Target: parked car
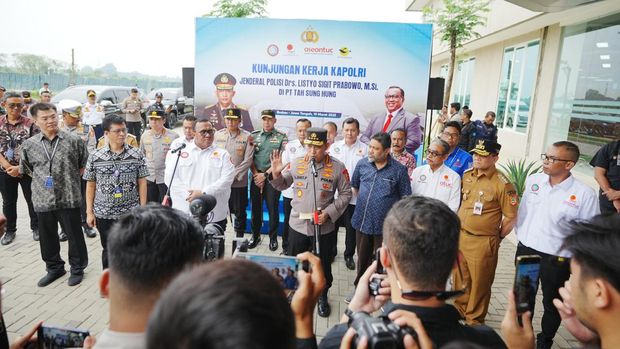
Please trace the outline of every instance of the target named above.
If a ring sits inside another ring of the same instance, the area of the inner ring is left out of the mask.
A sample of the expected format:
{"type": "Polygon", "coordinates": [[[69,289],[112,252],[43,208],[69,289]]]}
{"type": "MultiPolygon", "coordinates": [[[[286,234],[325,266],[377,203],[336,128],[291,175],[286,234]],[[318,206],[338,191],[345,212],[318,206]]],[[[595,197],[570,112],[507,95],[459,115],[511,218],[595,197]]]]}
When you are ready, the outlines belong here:
{"type": "Polygon", "coordinates": [[[189,98],[183,95],[183,91],[182,88],[161,88],[150,91],[146,97],[149,106],[155,103],[155,97],[156,93],[160,92],[163,94],[163,98],[162,102],[165,108],[165,114],[170,125],[173,127],[184,114],[193,113],[193,98],[189,98]]]}

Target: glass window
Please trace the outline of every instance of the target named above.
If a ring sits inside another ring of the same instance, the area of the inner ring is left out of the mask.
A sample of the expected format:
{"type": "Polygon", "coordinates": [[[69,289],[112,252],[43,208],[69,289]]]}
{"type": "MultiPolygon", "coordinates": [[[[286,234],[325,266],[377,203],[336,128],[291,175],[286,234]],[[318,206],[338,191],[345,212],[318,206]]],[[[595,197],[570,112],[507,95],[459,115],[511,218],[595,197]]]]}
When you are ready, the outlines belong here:
{"type": "Polygon", "coordinates": [[[504,49],[502,69],[497,108],[497,115],[496,124],[499,128],[510,129],[522,133],[526,133],[530,112],[534,85],[537,75],[539,47],[539,40],[504,49]]]}
{"type": "Polygon", "coordinates": [[[561,56],[558,65],[550,118],[548,124],[546,140],[547,145],[557,141],[568,140],[577,144],[581,152],[581,160],[576,169],[590,174],[592,170],[588,163],[601,146],[617,139],[620,134],[620,39],[620,13],[589,22],[565,27],[563,31],[561,56]]]}
{"type": "Polygon", "coordinates": [[[458,61],[454,75],[454,79],[451,92],[451,102],[459,102],[461,106],[470,105],[470,98],[475,62],[475,58],[469,58],[469,59],[458,61]]]}
{"type": "Polygon", "coordinates": [[[104,90],[99,96],[99,101],[107,100],[115,104],[117,103],[115,97],[112,92],[112,90],[104,90]]]}

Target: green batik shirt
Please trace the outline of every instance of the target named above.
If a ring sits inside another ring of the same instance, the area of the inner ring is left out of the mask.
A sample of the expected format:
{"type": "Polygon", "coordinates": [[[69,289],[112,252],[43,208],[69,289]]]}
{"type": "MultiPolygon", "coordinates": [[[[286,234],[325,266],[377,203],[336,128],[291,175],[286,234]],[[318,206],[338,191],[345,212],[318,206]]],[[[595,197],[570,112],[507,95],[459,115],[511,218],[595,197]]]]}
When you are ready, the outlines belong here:
{"type": "Polygon", "coordinates": [[[283,151],[288,141],[287,135],[274,128],[274,130],[267,132],[262,130],[258,130],[251,133],[254,141],[254,145],[255,149],[254,154],[254,160],[253,162],[256,169],[260,172],[264,172],[270,168],[270,154],[275,150],[283,151]]]}

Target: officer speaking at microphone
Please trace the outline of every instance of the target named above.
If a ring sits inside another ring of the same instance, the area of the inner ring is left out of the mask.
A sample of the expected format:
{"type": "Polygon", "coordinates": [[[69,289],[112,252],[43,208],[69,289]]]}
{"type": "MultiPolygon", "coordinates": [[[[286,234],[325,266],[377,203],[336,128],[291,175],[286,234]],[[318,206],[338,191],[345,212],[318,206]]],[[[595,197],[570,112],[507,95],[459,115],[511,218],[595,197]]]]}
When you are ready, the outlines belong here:
{"type": "Polygon", "coordinates": [[[318,304],[318,315],[326,318],[330,313],[330,308],[327,297],[328,291],[332,283],[331,258],[336,238],[335,222],[345,211],[352,196],[348,173],[343,163],[331,157],[326,153],[327,145],[327,130],[320,128],[308,128],[304,142],[307,147],[307,155],[293,160],[284,168],[279,150],[273,151],[271,157],[271,174],[269,178],[271,185],[277,190],[283,190],[292,186],[294,194],[291,204],[288,255],[293,256],[303,252],[312,250],[314,246],[314,231],[313,218],[315,214],[315,208],[314,204],[316,198],[316,210],[320,227],[319,254],[327,283],[326,288],[320,296],[318,304]],[[338,197],[334,198],[337,190],[338,197]]]}

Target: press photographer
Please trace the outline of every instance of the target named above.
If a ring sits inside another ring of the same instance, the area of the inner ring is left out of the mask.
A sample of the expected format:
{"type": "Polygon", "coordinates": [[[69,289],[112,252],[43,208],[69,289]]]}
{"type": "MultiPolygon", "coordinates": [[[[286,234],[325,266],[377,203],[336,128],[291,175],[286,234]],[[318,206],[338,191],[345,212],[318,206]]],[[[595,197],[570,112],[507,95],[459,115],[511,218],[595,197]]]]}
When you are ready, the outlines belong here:
{"type": "MultiPolygon", "coordinates": [[[[503,341],[492,329],[483,325],[470,327],[460,323],[461,316],[453,306],[446,304],[446,300],[460,294],[460,290],[447,292],[445,288],[448,278],[457,262],[460,223],[456,214],[445,204],[435,199],[415,196],[408,196],[396,203],[387,214],[383,226],[384,244],[380,249],[380,261],[387,273],[387,279],[382,281],[378,296],[372,296],[369,291],[369,279],[379,276],[375,272],[377,265],[375,261],[361,277],[348,310],[354,313],[362,311],[372,314],[383,307],[383,315],[397,324],[413,327],[412,312],[420,319],[434,345],[438,347],[455,340],[463,340],[492,348],[505,348],[503,341]]],[[[359,322],[351,322],[349,316],[344,315],[340,324],[331,329],[320,343],[320,348],[339,348],[350,322],[359,328],[359,322]]],[[[368,348],[372,349],[371,342],[377,338],[366,338],[368,348]]],[[[350,334],[344,340],[351,341],[350,334]]]]}
{"type": "Polygon", "coordinates": [[[204,245],[203,256],[206,261],[211,261],[223,258],[224,254],[224,231],[220,225],[220,224],[213,222],[213,209],[217,206],[217,201],[214,196],[205,194],[198,197],[191,202],[189,208],[191,214],[198,222],[203,229],[204,245]]]}

